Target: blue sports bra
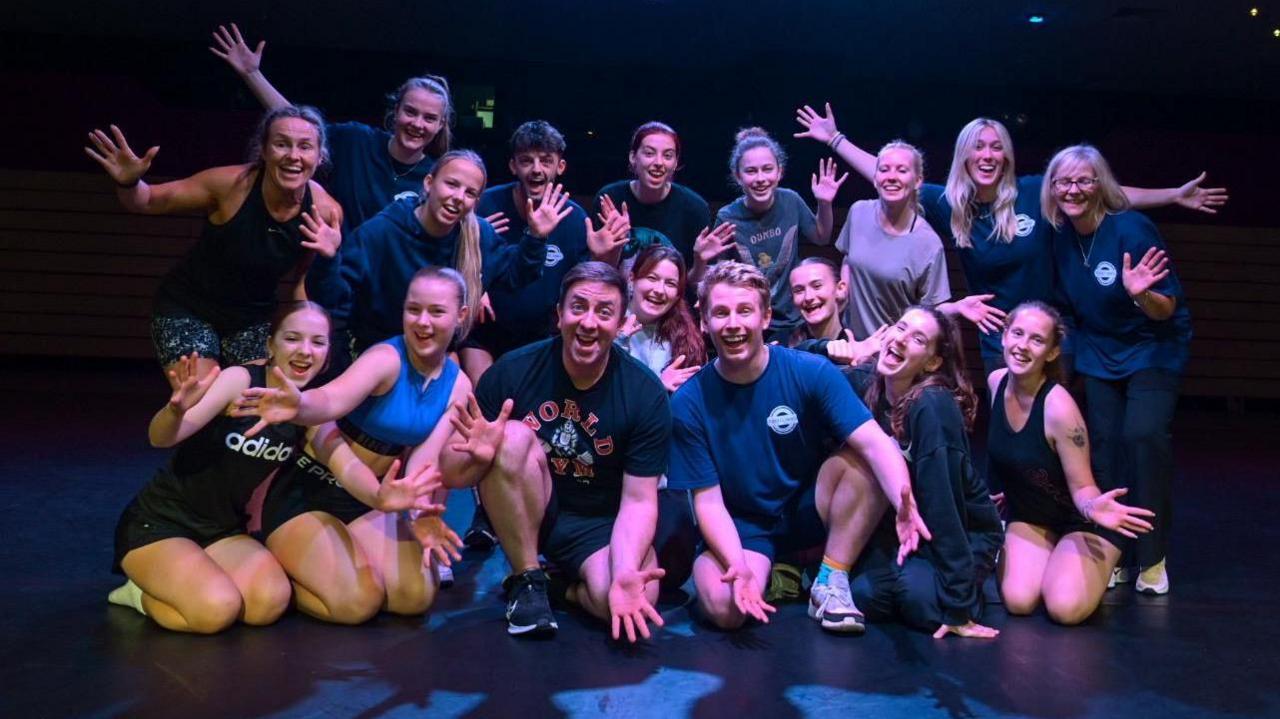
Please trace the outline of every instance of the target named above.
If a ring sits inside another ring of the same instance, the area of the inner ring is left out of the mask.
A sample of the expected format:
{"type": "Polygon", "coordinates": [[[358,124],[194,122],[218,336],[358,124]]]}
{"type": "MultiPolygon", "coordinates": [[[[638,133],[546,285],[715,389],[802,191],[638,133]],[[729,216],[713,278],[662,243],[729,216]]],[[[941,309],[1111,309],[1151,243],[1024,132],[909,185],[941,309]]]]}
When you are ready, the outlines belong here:
{"type": "Polygon", "coordinates": [[[444,416],[459,370],[458,365],[446,357],[440,376],[423,386],[425,378],[410,364],[403,336],[398,336],[381,343],[394,347],[400,355],[400,373],[395,384],[386,394],[369,397],[345,417],[337,421],[338,427],[352,440],[371,451],[386,456],[398,455],[404,448],[421,444],[444,416]]]}

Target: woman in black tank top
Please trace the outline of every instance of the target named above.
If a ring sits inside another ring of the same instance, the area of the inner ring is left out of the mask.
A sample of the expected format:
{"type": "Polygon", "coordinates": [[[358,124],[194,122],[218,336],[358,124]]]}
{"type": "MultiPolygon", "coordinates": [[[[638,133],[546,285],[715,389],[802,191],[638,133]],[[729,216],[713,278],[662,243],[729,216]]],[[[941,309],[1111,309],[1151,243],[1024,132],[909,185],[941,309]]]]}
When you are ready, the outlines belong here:
{"type": "Polygon", "coordinates": [[[152,419],[148,434],[153,447],[178,447],[170,460],[138,494],[124,512],[116,529],[116,571],[122,571],[129,580],[109,595],[109,602],[134,608],[170,630],[212,634],[228,627],[238,619],[253,625],[270,624],[288,607],[291,591],[288,577],[267,549],[246,534],[246,507],[255,488],[301,449],[305,430],[298,425],[284,424],[255,437],[246,436],[256,420],[229,415],[231,402],[249,387],[306,386],[321,370],[327,360],[330,328],[328,315],[315,303],[296,303],[281,310],[273,320],[268,348],[271,364],[237,366],[199,377],[194,353],[178,362],[170,375],[175,388],[168,402],[152,419]]]}
{"type": "Polygon", "coordinates": [[[988,379],[993,405],[987,440],[991,479],[1003,488],[1009,519],[999,572],[1003,601],[1010,614],[1031,614],[1043,598],[1048,615],[1055,621],[1067,625],[1081,623],[1096,610],[1120,555],[1122,538],[1150,531],[1153,512],[1119,503],[1124,487],[1101,494],[1090,470],[1088,435],[1081,414],[1070,394],[1052,380],[1065,331],[1057,311],[1039,302],[1025,302],[1011,311],[1003,337],[1003,358],[1007,368],[994,371],[988,379]]]}
{"type": "Polygon", "coordinates": [[[184,179],[153,185],[141,180],[160,148],[152,147],[140,157],[131,149],[119,128],[111,125],[111,135],[97,129],[90,133],[86,153],[103,167],[117,186],[117,196],[127,209],[145,214],[206,213],[207,222],[196,245],[163,279],[153,307],[152,334],[158,358],[168,376],[182,358],[198,352],[198,376],[203,378],[217,365],[227,366],[262,359],[278,283],[291,272],[298,271],[300,281],[313,251],[332,258],[340,245],[342,210],[312,178],[316,169],[327,160],[323,120],[314,109],[286,106],[269,112],[260,124],[249,163],[208,169],[184,179]]]}

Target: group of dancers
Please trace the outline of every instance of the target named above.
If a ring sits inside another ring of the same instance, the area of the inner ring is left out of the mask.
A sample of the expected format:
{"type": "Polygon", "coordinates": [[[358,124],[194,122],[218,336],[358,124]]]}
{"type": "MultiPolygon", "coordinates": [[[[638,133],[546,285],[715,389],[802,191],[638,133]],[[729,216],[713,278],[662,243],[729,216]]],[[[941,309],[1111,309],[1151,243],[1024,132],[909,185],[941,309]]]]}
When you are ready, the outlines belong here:
{"type": "Polygon", "coordinates": [[[829,158],[810,177],[816,210],[782,183],[788,159],[782,145],[758,127],[737,133],[728,167],[743,194],[713,215],[703,197],[674,181],[683,153],[679,133],[660,121],[636,128],[628,157],[633,176],[601,188],[589,213],[561,185],[568,155],[564,136],[544,120],[522,123],[510,138],[510,183],[493,186],[478,155],[452,147],[453,102],[443,77],[410,77],[391,95],[384,128],[325,121],[315,109],[290,103],[260,71],[264,42],[251,49],[234,25],[216,30],[212,50],[240,75],[266,108],[249,161],[154,185],[143,180],[159,148],[136,154],[118,127],[90,132],[87,152],[110,176],[125,207],[141,213],[205,212],[207,220],[197,244],[162,281],[153,306],[152,339],[173,391],[148,428],[152,445],[177,449],[122,513],[115,536],[115,568],[129,580],[109,596],[173,630],[205,633],[273,622],[291,605],[318,619],[356,625],[379,613],[424,614],[464,542],[442,519],[448,491],[473,487],[480,504],[471,536],[499,542],[512,569],[505,583],[509,634],[544,637],[558,628],[552,605],[572,605],[611,624],[613,638],[649,638],[660,588],[694,582],[698,615],[722,630],[768,620],[777,601],[808,596],[808,614],[830,632],[863,633],[866,621],[897,620],[935,635],[996,636],[983,622],[983,582],[995,570],[1006,610],[1076,624],[1093,614],[1110,582],[1136,579],[1138,591],[1165,593],[1172,468],[1170,427],[1191,331],[1181,287],[1154,224],[1132,208],[1174,204],[1213,213],[1227,195],[1196,180],[1161,191],[1122,187],[1097,149],[1083,144],[1057,152],[1042,175],[1017,176],[1010,134],[997,120],[976,119],[961,129],[945,186],[925,183],[921,152],[898,140],[871,155],[839,131],[832,108],[797,110],[798,136],[820,142],[876,188],[877,199],[857,202],[837,229],[832,204],[847,175],[829,158]],[[990,410],[987,471],[974,467],[968,437],[981,403],[965,369],[958,320],[979,328],[990,410]],[[943,248],[954,248],[972,294],[952,297],[943,248]],[[843,259],[800,258],[800,243],[831,243],[843,259]],[[249,533],[250,495],[269,479],[257,531],[249,533]],[[1087,423],[1067,386],[1072,373],[1083,377],[1087,423]],[[276,302],[281,281],[294,282],[293,301],[276,302]],[[807,583],[795,566],[817,564],[807,583]]]}

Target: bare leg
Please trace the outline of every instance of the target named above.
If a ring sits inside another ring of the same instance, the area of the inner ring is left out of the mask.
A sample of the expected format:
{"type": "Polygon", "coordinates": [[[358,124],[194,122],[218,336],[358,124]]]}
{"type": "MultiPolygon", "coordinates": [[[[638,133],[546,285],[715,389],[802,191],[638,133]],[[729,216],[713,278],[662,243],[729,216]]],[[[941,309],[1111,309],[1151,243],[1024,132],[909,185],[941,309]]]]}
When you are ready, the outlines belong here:
{"type": "Polygon", "coordinates": [[[459,357],[461,366],[473,385],[477,384],[482,376],[494,364],[494,358],[488,351],[477,347],[467,347],[459,350],[459,357]]]}
{"type": "Polygon", "coordinates": [[[407,523],[396,514],[371,511],[351,522],[347,528],[380,579],[386,595],[384,608],[391,613],[405,615],[417,615],[425,613],[436,599],[437,584],[433,573],[425,566],[422,546],[414,537],[407,523]]]}
{"type": "Polygon", "coordinates": [[[1002,600],[1008,612],[1015,615],[1028,615],[1034,612],[1040,603],[1045,571],[1057,540],[1053,533],[1043,527],[1022,522],[1012,522],[1007,525],[1005,540],[997,573],[999,578],[1002,600]]]}
{"type": "MultiPolygon", "coordinates": [[[[571,587],[569,593],[570,600],[578,604],[590,614],[606,621],[612,619],[608,601],[608,594],[612,581],[610,562],[610,547],[606,546],[597,551],[585,560],[578,570],[582,580],[571,587]]],[[[650,603],[656,605],[659,593],[659,581],[653,581],[646,584],[645,591],[646,597],[650,603]]],[[[657,568],[656,556],[651,547],[640,566],[641,570],[657,568]]]]}
{"type": "Polygon", "coordinates": [[[534,432],[520,421],[507,421],[503,442],[491,469],[478,483],[480,495],[512,568],[516,574],[538,567],[537,554],[538,533],[551,493],[551,480],[544,453],[534,432]]]}
{"type": "MultiPolygon", "coordinates": [[[[695,559],[693,573],[699,605],[705,616],[718,628],[729,630],[740,628],[746,622],[746,615],[739,611],[733,599],[732,587],[721,579],[726,569],[712,552],[704,552],[695,559]]],[[[767,589],[772,562],[766,556],[750,550],[744,550],[744,556],[753,576],[753,580],[762,596],[767,589]]]]}
{"type": "Polygon", "coordinates": [[[373,617],[383,604],[384,592],[377,572],[370,564],[344,524],[333,516],[323,512],[313,511],[295,517],[274,531],[267,539],[267,546],[276,557],[294,584],[296,603],[302,612],[322,620],[344,624],[359,624],[373,617]]]}
{"type": "Polygon", "coordinates": [[[223,630],[235,622],[242,609],[241,595],[231,577],[196,543],[184,538],[169,538],[129,551],[121,562],[126,575],[143,591],[142,604],[145,612],[163,627],[176,631],[210,634],[223,630]]]}
{"type": "Polygon", "coordinates": [[[274,556],[261,544],[247,535],[242,534],[226,538],[206,547],[205,551],[234,582],[242,598],[243,606],[240,619],[247,624],[259,626],[271,624],[277,620],[289,606],[292,590],[288,577],[274,556]]]}
{"type": "Polygon", "coordinates": [[[824,462],[818,474],[815,500],[818,513],[829,531],[824,551],[832,560],[850,566],[854,564],[869,540],[889,505],[870,468],[861,457],[848,448],[843,448],[824,462]]]}
{"type": "Polygon", "coordinates": [[[1109,542],[1094,534],[1082,532],[1072,532],[1062,538],[1052,552],[1044,572],[1043,593],[1047,612],[1054,621],[1067,625],[1079,624],[1093,614],[1105,592],[1111,572],[1119,560],[1121,551],[1109,542]]]}

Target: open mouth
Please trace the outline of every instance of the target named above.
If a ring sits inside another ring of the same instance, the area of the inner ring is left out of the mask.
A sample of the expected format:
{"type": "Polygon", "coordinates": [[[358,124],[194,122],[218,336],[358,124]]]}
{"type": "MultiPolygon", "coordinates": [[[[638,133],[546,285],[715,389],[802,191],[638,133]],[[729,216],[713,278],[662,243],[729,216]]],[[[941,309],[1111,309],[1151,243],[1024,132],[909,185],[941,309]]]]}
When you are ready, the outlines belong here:
{"type": "Polygon", "coordinates": [[[457,220],[462,214],[462,209],[460,205],[449,203],[445,203],[441,205],[441,216],[448,222],[452,222],[457,220]]]}
{"type": "Polygon", "coordinates": [[[903,365],[905,358],[900,348],[894,345],[886,345],[882,353],[878,364],[879,368],[882,372],[895,370],[903,365]]]}
{"type": "Polygon", "coordinates": [[[305,377],[310,371],[314,363],[309,360],[293,359],[288,362],[288,367],[291,373],[297,377],[305,377]]]}
{"type": "Polygon", "coordinates": [[[660,183],[665,180],[668,174],[666,168],[657,167],[653,167],[647,170],[646,175],[655,183],[660,183]]]}
{"type": "Polygon", "coordinates": [[[747,342],[747,337],[744,333],[743,335],[721,335],[722,344],[725,351],[731,351],[739,349],[745,346],[747,342]]]}

